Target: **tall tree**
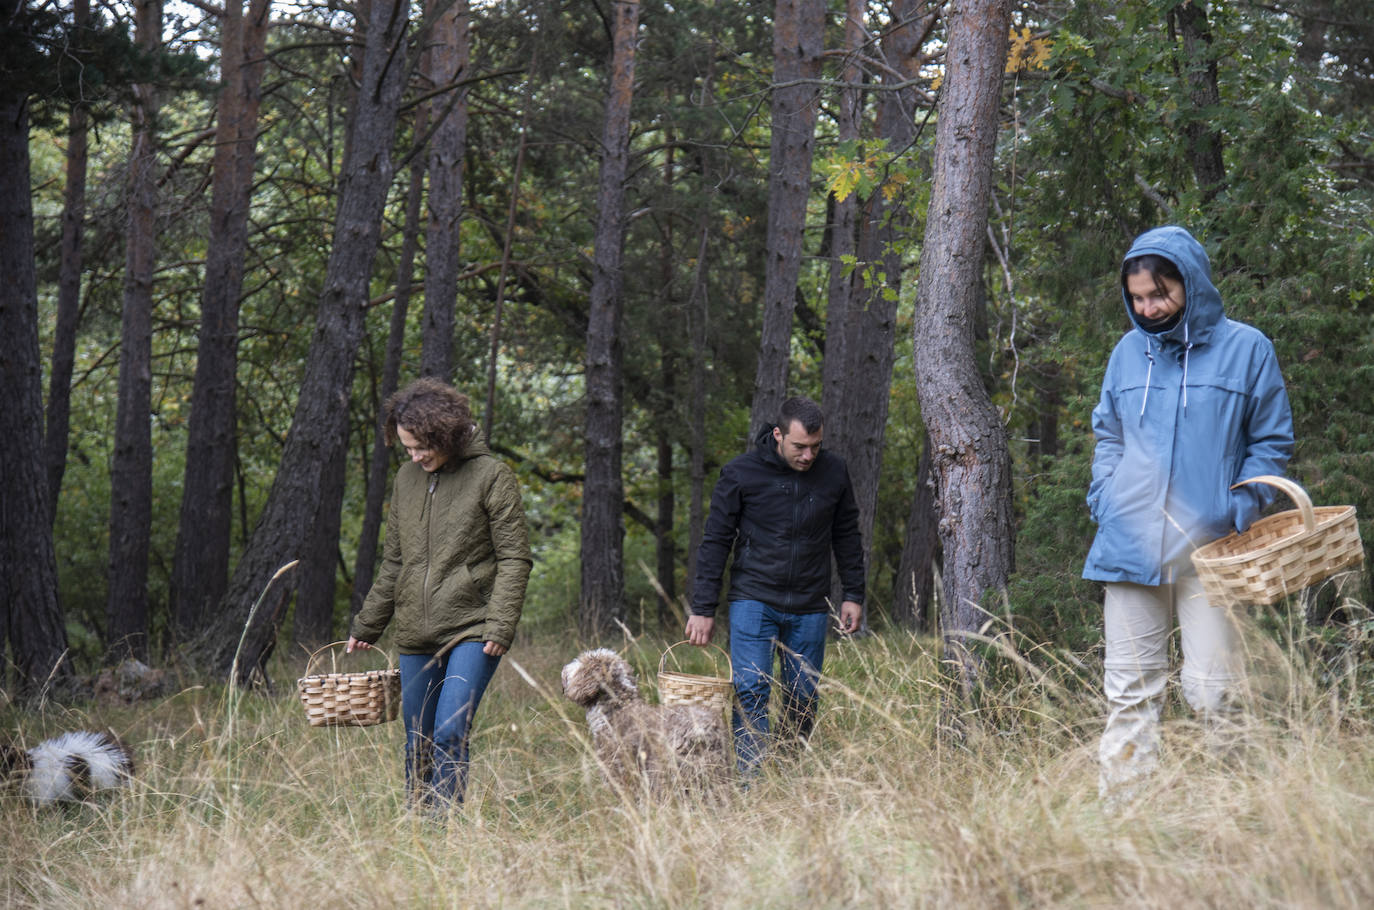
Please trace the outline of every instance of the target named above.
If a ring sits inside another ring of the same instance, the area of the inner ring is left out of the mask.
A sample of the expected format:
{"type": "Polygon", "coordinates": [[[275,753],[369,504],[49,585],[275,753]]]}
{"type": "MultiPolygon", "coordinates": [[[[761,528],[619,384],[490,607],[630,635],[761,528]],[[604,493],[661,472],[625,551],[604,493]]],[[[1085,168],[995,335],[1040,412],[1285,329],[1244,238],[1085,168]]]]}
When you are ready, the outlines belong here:
{"type": "Polygon", "coordinates": [[[231,540],[233,475],[236,446],[236,384],[239,316],[255,165],[255,154],[270,0],[229,0],[221,18],[221,86],[217,102],[210,223],[194,383],[192,391],[179,524],[171,584],[173,622],[177,637],[184,642],[199,630],[226,590],[231,540]]]}
{"type": "Polygon", "coordinates": [[[811,174],[825,28],[826,0],[777,0],[774,15],[773,56],[774,67],[771,106],[771,145],[769,171],[769,193],[762,330],[751,411],[751,432],[772,423],[787,393],[792,331],[811,174]]]}
{"type": "Polygon", "coordinates": [[[974,347],[975,315],[984,291],[981,282],[1002,77],[1007,53],[1010,18],[1010,0],[962,0],[950,10],[944,77],[938,102],[933,181],[920,263],[914,335],[916,383],[923,417],[929,434],[939,510],[944,572],[941,623],[948,658],[958,663],[965,691],[977,680],[977,667],[963,635],[980,627],[987,616],[981,606],[985,594],[1003,590],[1013,567],[1013,526],[1010,455],[1006,431],[979,374],[974,347]]]}
{"type": "Polygon", "coordinates": [[[928,433],[924,433],[914,492],[909,512],[893,590],[891,613],[896,622],[913,629],[926,629],[932,626],[931,606],[934,590],[934,569],[939,553],[938,515],[935,504],[928,433]]]}
{"type": "Polygon", "coordinates": [[[34,13],[24,0],[0,0],[1,61],[0,66],[0,379],[9,401],[0,411],[0,671],[7,637],[19,691],[29,695],[49,680],[64,685],[72,676],[66,633],[60,604],[42,444],[42,397],[32,191],[30,184],[29,121],[30,88],[21,77],[27,68],[45,68],[46,61],[31,56],[34,13]]]}
{"type": "Polygon", "coordinates": [[[296,602],[293,617],[293,643],[308,654],[334,640],[333,629],[336,582],[339,564],[339,538],[342,521],[341,504],[346,483],[347,443],[346,426],[340,428],[341,439],[332,441],[332,450],[323,472],[316,512],[309,526],[307,537],[302,543],[302,556],[297,571],[296,602]]]}
{"type": "MultiPolygon", "coordinates": [[[[54,520],[66,465],[70,423],[71,380],[75,361],[75,348],[81,297],[88,155],[88,105],[79,99],[71,105],[67,132],[66,179],[62,217],[62,232],[56,313],[46,416],[44,447],[48,476],[49,522],[54,520]]],[[[85,41],[90,20],[90,0],[75,0],[73,7],[73,26],[77,42],[85,41]]]]}
{"type": "Polygon", "coordinates": [[[1177,33],[1182,45],[1181,65],[1188,88],[1192,110],[1185,121],[1184,131],[1189,143],[1189,159],[1199,188],[1205,201],[1210,201],[1221,189],[1225,180],[1221,135],[1211,119],[1220,102],[1217,61],[1212,50],[1212,38],[1208,24],[1205,0],[1185,0],[1169,10],[1170,34],[1177,33]]]}
{"type": "Polygon", "coordinates": [[[271,596],[261,598],[276,570],[300,556],[300,546],[322,494],[324,470],[340,440],[339,430],[348,406],[354,358],[362,337],[372,264],[379,244],[382,212],[394,173],[392,153],[398,110],[408,72],[406,52],[409,21],[407,0],[372,0],[366,19],[358,23],[363,38],[361,76],[348,123],[348,143],[340,179],[332,245],[299,395],[281,461],[261,517],[231,579],[219,616],[197,644],[192,657],[207,667],[226,672],[232,668],[243,683],[261,671],[275,642],[285,604],[286,586],[270,588],[271,596]]]}
{"type": "MultiPolygon", "coordinates": [[[[157,148],[158,87],[150,82],[136,85],[131,113],[133,129],[127,181],[127,227],[115,445],[110,478],[111,500],[108,572],[106,645],[115,657],[130,655],[146,659],[149,622],[147,576],[152,514],[152,443],[150,421],[152,388],[151,335],[153,282],[156,262],[158,202],[157,148]]],[[[136,4],[136,44],[151,54],[162,45],[162,0],[139,0],[136,4]]]]}
{"type": "MultiPolygon", "coordinates": [[[[835,446],[848,463],[859,511],[867,565],[871,565],[872,537],[877,505],[894,357],[897,308],[903,276],[903,246],[898,242],[910,224],[909,206],[898,186],[884,180],[865,200],[857,220],[856,271],[848,286],[851,297],[845,307],[841,335],[846,342],[838,353],[843,380],[832,391],[835,404],[828,409],[827,424],[840,418],[834,429],[827,425],[826,442],[835,446]]],[[[919,96],[914,87],[923,44],[936,19],[925,0],[896,0],[891,7],[892,16],[879,46],[884,90],[877,94],[876,132],[894,158],[906,155],[915,140],[919,96]]],[[[827,370],[833,355],[827,344],[827,370]]]]}
{"type": "MultiPolygon", "coordinates": [[[[350,616],[361,608],[374,579],[389,467],[392,453],[380,415],[384,403],[398,389],[400,369],[420,225],[420,216],[423,198],[425,164],[422,155],[412,159],[393,304],[384,356],[382,373],[373,411],[373,436],[367,476],[364,514],[355,563],[350,608],[350,616]]],[[[416,134],[424,133],[425,109],[423,104],[417,112],[416,134]]]]}
{"type": "Polygon", "coordinates": [[[584,638],[593,638],[607,632],[624,611],[622,434],[623,406],[622,346],[623,284],[622,266],[626,225],[624,208],[639,10],[638,0],[612,0],[612,54],[601,150],[601,162],[594,258],[586,348],[586,472],[582,506],[579,628],[584,638]]]}
{"type": "Polygon", "coordinates": [[[425,70],[433,89],[449,88],[431,103],[437,122],[429,147],[429,213],[426,246],[426,269],[421,374],[452,381],[455,315],[460,258],[460,224],[463,212],[463,170],[466,146],[468,89],[464,82],[471,52],[467,0],[431,0],[430,14],[438,14],[426,52],[425,70]]]}
{"type": "MultiPolygon", "coordinates": [[[[854,284],[858,279],[855,266],[857,197],[852,191],[840,197],[832,192],[828,199],[827,240],[824,254],[830,260],[827,297],[825,351],[822,375],[822,401],[827,414],[826,437],[831,445],[844,437],[842,424],[845,416],[842,402],[847,383],[845,337],[854,284]]],[[[843,87],[839,90],[836,116],[837,138],[840,143],[859,143],[861,133],[864,93],[861,83],[863,72],[859,62],[867,41],[865,24],[867,0],[847,0],[844,27],[845,64],[841,71],[843,87]]]]}

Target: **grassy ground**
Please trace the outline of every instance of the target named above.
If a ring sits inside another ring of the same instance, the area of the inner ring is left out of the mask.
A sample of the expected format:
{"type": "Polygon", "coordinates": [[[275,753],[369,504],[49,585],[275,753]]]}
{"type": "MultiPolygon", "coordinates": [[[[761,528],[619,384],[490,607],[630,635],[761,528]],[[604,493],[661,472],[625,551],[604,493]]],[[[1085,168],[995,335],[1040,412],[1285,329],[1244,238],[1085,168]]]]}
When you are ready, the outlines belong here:
{"type": "MultiPolygon", "coordinates": [[[[292,692],[275,699],[194,688],[159,703],[89,714],[68,709],[2,717],[29,741],[62,729],[108,723],[136,747],[141,771],[132,791],[91,805],[35,810],[12,795],[0,797],[0,903],[7,907],[1002,907],[1361,907],[1374,905],[1374,730],[1357,706],[1361,667],[1353,662],[1333,678],[1265,642],[1256,646],[1256,690],[1241,742],[1223,755],[1200,748],[1197,724],[1174,706],[1165,725],[1165,766],[1138,803],[1114,813],[1096,799],[1095,741],[1102,720],[1092,667],[1041,651],[995,659],[989,689],[975,704],[941,710],[943,685],[928,642],[895,632],[831,645],[820,722],[810,750],[774,765],[754,787],[711,806],[680,802],[648,807],[620,800],[602,783],[590,754],[581,712],[558,694],[557,673],[573,646],[549,641],[523,644],[503,663],[478,717],[469,802],[447,825],[406,813],[401,790],[401,727],[309,728],[292,692]]],[[[642,640],[628,650],[651,691],[660,644],[642,640]]],[[[278,679],[293,679],[300,667],[281,667],[278,679]]]]}

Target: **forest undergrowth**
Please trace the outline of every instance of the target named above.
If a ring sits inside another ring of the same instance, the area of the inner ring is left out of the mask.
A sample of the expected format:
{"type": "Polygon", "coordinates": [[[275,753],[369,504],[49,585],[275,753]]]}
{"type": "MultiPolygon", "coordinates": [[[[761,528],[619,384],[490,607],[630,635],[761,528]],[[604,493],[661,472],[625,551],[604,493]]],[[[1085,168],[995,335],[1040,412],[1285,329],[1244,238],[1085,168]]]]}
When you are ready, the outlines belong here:
{"type": "MultiPolygon", "coordinates": [[[[582,712],[558,692],[558,672],[575,651],[565,638],[521,641],[500,668],[477,719],[469,800],[447,823],[406,811],[401,780],[402,727],[311,728],[289,684],[275,697],[194,686],[160,702],[116,709],[49,707],[38,713],[3,708],[6,724],[28,742],[77,726],[109,726],[136,749],[139,773],[131,790],[90,804],[36,809],[9,792],[0,798],[0,902],[9,907],[909,907],[1359,907],[1374,904],[1374,717],[1367,617],[1309,629],[1298,610],[1272,611],[1251,626],[1251,691],[1244,716],[1223,747],[1209,746],[1171,688],[1162,769],[1136,803],[1113,809],[1097,797],[1095,751],[1103,716],[1095,654],[1056,653],[990,628],[982,691],[969,701],[951,698],[932,640],[895,630],[830,645],[818,728],[808,750],[775,761],[747,791],[731,786],[720,800],[648,804],[618,797],[599,777],[582,712]]],[[[650,698],[663,642],[621,642],[650,698]]],[[[290,682],[302,667],[279,659],[276,678],[290,682]]]]}

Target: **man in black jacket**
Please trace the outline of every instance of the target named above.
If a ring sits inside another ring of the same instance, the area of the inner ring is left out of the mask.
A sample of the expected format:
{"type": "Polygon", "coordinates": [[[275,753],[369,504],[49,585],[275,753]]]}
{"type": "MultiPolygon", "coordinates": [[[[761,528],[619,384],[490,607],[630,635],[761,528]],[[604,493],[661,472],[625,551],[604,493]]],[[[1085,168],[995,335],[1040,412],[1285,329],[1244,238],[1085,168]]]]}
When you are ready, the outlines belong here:
{"type": "Polygon", "coordinates": [[[698,554],[686,635],[695,646],[710,643],[726,559],[734,551],[730,574],[730,651],[737,699],[733,722],[738,766],[742,774],[754,772],[762,759],[769,732],[769,700],[775,655],[781,662],[782,707],[779,740],[806,740],[814,724],[817,699],[816,686],[823,662],[828,622],[832,550],[839,570],[843,594],[838,616],[839,631],[849,634],[858,629],[863,613],[865,574],[857,507],[844,461],[836,454],[821,451],[824,418],[817,403],[797,396],[783,402],[777,427],[761,432],[752,450],[733,459],[721,470],[698,554]]]}

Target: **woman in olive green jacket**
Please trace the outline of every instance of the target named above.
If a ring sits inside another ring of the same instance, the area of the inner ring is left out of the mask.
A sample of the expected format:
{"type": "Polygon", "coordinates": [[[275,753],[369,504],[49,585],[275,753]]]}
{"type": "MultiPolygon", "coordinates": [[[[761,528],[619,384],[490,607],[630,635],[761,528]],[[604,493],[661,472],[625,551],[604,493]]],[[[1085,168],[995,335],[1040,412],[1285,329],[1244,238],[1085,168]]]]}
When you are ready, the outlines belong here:
{"type": "Polygon", "coordinates": [[[347,650],[371,648],[390,623],[400,655],[407,791],[413,805],[443,809],[463,800],[469,762],[468,739],[474,713],[501,657],[511,645],[521,611],[532,562],[520,491],[513,470],[492,456],[473,421],[468,398],[440,380],[425,377],[389,398],[384,417],[388,441],[400,439],[411,459],[398,470],[390,504],[382,568],[351,628],[347,650]]]}

